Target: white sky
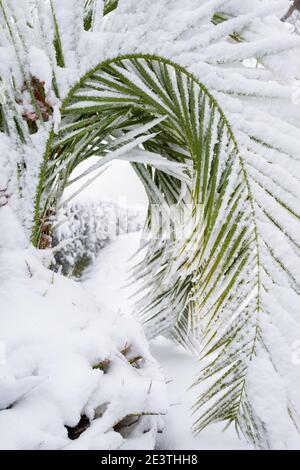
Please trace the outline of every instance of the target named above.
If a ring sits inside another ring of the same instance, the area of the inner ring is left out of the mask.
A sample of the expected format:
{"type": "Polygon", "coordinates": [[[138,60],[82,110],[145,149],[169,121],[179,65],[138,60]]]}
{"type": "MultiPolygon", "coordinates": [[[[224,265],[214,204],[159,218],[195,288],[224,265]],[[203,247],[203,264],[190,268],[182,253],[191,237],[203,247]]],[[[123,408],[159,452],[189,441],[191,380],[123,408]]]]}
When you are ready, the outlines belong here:
{"type": "MultiPolygon", "coordinates": [[[[120,205],[125,206],[140,205],[144,207],[147,205],[147,197],[142,184],[129,163],[120,161],[113,161],[105,172],[79,194],[72,200],[89,201],[97,201],[102,200],[115,202],[120,205]]],[[[89,179],[93,177],[97,172],[93,172],[87,177],[80,180],[65,190],[64,200],[70,196],[89,179]]],[[[78,166],[72,176],[76,176],[100,160],[96,157],[92,157],[87,161],[78,166]]]]}

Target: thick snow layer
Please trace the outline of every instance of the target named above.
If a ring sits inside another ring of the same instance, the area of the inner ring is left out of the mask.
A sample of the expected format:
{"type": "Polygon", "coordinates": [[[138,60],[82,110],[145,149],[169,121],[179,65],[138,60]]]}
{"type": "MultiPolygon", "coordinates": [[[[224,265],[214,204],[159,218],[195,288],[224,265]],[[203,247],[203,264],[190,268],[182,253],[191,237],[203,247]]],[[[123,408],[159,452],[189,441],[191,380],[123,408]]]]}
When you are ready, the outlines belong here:
{"type": "Polygon", "coordinates": [[[0,211],[0,327],[1,352],[0,371],[0,449],[104,449],[153,448],[157,432],[162,426],[162,416],[166,411],[167,405],[164,376],[150,353],[141,328],[136,321],[127,319],[98,304],[93,297],[88,295],[80,284],[55,274],[42,266],[41,254],[26,244],[25,238],[10,208],[2,207],[0,211]],[[91,425],[76,439],[72,440],[67,436],[79,432],[76,427],[82,416],[91,425]]]}
{"type": "MultiPolygon", "coordinates": [[[[161,336],[151,342],[151,352],[162,366],[167,380],[168,397],[170,404],[167,415],[165,419],[166,425],[164,432],[160,434],[156,444],[157,448],[166,450],[185,449],[245,449],[249,448],[245,441],[238,438],[234,430],[230,428],[223,432],[224,425],[220,424],[209,427],[198,436],[194,436],[191,430],[194,420],[191,409],[196,400],[199,388],[189,389],[199,373],[199,364],[196,358],[179,346],[161,336]]],[[[109,303],[115,310],[125,312],[128,316],[133,311],[134,299],[130,297],[136,292],[137,286],[128,285],[129,268],[141,257],[142,253],[134,256],[138,249],[141,235],[135,233],[119,239],[111,243],[101,251],[94,266],[88,269],[83,278],[83,284],[100,302],[109,303]],[[105,284],[105,288],[101,288],[105,284]]]]}

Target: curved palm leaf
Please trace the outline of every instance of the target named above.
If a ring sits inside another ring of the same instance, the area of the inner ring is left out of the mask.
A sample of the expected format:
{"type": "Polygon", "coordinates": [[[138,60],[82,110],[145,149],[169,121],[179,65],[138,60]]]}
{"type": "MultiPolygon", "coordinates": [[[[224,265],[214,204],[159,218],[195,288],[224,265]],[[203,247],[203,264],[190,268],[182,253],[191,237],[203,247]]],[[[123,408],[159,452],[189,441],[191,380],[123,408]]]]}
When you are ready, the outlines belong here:
{"type": "Polygon", "coordinates": [[[113,158],[130,158],[147,191],[150,203],[158,206],[166,219],[175,204],[177,216],[190,208],[190,228],[183,239],[177,235],[173,225],[168,238],[163,232],[159,239],[149,239],[146,260],[136,268],[136,275],[144,280],[146,293],[139,303],[140,317],[149,327],[150,335],[169,331],[180,343],[200,346],[202,357],[214,356],[203,369],[201,381],[212,376],[218,376],[201,397],[196,405],[202,409],[221,393],[215,405],[204,412],[197,423],[197,431],[213,421],[234,420],[245,431],[256,426],[253,416],[243,411],[249,407],[245,391],[245,381],[248,365],[254,355],[259,333],[259,259],[254,209],[247,174],[230,125],[217,102],[197,79],[180,67],[160,57],[135,55],[115,59],[99,65],[82,78],[69,94],[62,107],[62,124],[57,135],[52,134],[49,142],[41,194],[47,195],[43,214],[55,203],[64,187],[73,182],[68,178],[76,166],[91,155],[99,155],[99,164],[93,165],[83,176],[96,171],[113,158]],[[136,148],[142,162],[138,164],[129,152],[136,148]],[[156,164],[157,154],[164,158],[167,169],[163,166],[163,160],[156,164]],[[172,174],[172,163],[177,171],[172,174]],[[183,185],[188,188],[183,195],[183,185]]]}

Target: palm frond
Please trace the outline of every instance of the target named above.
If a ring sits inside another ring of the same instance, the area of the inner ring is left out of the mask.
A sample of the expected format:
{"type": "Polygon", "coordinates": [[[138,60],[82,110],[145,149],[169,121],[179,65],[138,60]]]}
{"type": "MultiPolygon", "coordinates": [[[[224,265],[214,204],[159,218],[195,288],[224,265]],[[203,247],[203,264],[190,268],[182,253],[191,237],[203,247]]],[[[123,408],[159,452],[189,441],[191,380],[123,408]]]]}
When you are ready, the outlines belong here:
{"type": "MultiPolygon", "coordinates": [[[[260,271],[253,197],[250,191],[248,177],[231,128],[218,103],[198,80],[178,66],[158,57],[136,55],[121,58],[101,64],[86,75],[73,89],[63,104],[61,130],[50,142],[43,192],[47,197],[42,214],[59,198],[57,194],[65,187],[65,183],[78,163],[94,154],[102,158],[80,176],[86,176],[125,152],[133,160],[138,173],[144,184],[151,202],[160,206],[167,217],[174,203],[183,216],[187,207],[191,207],[191,231],[182,239],[177,239],[176,228],[172,226],[167,238],[160,234],[160,239],[150,240],[146,260],[135,269],[145,283],[145,296],[139,303],[140,316],[145,324],[149,324],[150,334],[169,332],[180,342],[194,344],[196,338],[201,339],[201,353],[203,357],[218,352],[221,357],[213,360],[214,368],[219,372],[220,362],[229,370],[199,399],[198,406],[202,408],[223,390],[225,395],[212,412],[202,414],[195,429],[200,430],[209,423],[221,419],[242,421],[241,409],[247,406],[245,390],[245,378],[248,366],[254,355],[259,331],[260,293],[260,271]],[[185,197],[180,201],[182,179],[167,173],[163,168],[157,168],[156,154],[162,155],[167,162],[185,165],[188,189],[185,197]],[[142,145],[144,149],[138,151],[147,155],[147,160],[138,163],[129,151],[142,145]]],[[[211,363],[203,372],[203,380],[212,368],[211,363]]]]}

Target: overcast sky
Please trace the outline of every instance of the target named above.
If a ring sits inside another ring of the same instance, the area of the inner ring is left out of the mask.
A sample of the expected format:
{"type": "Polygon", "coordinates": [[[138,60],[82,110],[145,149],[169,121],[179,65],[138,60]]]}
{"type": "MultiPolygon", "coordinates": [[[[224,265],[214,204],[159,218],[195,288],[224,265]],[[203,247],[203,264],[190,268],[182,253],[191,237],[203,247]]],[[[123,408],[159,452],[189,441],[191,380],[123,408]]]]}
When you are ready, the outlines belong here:
{"type": "MultiPolygon", "coordinates": [[[[147,205],[147,197],[143,186],[139,180],[131,166],[128,162],[115,161],[111,163],[109,168],[92,183],[82,191],[79,195],[74,198],[74,201],[79,199],[82,201],[95,201],[99,200],[112,201],[122,205],[147,205]]],[[[88,168],[93,164],[99,161],[97,157],[93,157],[79,165],[72,176],[76,176],[88,168]]],[[[71,195],[88,179],[94,176],[96,171],[87,178],[73,184],[65,192],[65,199],[71,195]]]]}

